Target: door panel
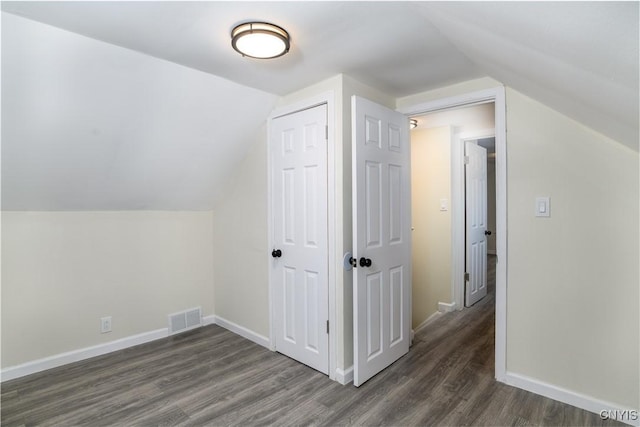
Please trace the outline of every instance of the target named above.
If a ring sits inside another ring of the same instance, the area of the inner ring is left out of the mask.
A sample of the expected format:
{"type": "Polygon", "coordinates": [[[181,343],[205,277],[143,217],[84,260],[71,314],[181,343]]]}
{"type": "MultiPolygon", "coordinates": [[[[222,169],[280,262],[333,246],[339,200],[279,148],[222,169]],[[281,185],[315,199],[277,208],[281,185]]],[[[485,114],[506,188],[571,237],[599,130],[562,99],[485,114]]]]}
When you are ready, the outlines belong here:
{"type": "Polygon", "coordinates": [[[281,256],[271,258],[271,269],[274,303],[275,344],[276,350],[328,375],[328,335],[326,329],[328,314],[327,177],[327,150],[325,129],[327,122],[326,104],[310,109],[273,119],[271,123],[270,147],[272,186],[272,198],[273,250],[281,250],[281,256]]]}
{"type": "Polygon", "coordinates": [[[353,210],[354,220],[353,253],[357,260],[357,266],[354,270],[354,385],[358,386],[408,352],[410,337],[410,262],[411,258],[410,225],[410,163],[408,119],[401,114],[362,98],[353,96],[352,100],[353,158],[353,210]]]}
{"type": "Polygon", "coordinates": [[[465,304],[468,308],[487,295],[487,243],[485,233],[487,229],[487,160],[486,149],[470,141],[465,141],[465,154],[467,161],[465,169],[466,199],[466,271],[469,275],[466,283],[465,304]]]}
{"type": "Polygon", "coordinates": [[[404,308],[402,304],[402,298],[405,291],[405,283],[403,275],[403,267],[401,266],[390,270],[390,315],[390,330],[391,334],[390,339],[390,346],[392,347],[402,342],[403,335],[402,321],[404,314],[404,308]]]}

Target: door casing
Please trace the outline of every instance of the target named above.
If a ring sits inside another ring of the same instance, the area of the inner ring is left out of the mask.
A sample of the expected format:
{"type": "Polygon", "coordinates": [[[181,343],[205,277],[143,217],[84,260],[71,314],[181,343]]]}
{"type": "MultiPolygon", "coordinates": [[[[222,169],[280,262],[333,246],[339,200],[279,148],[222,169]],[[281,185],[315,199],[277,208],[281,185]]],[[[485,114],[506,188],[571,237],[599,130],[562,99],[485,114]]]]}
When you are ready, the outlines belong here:
{"type": "MultiPolygon", "coordinates": [[[[506,316],[507,262],[507,189],[506,122],[505,87],[502,86],[414,105],[398,110],[408,116],[416,116],[447,109],[485,103],[494,102],[495,114],[496,172],[496,245],[498,262],[496,266],[495,350],[495,376],[498,381],[506,382],[506,340],[507,320],[506,316]]],[[[454,143],[452,149],[451,181],[452,199],[451,208],[452,216],[452,285],[454,298],[457,308],[464,307],[464,253],[465,249],[464,220],[464,182],[462,138],[458,138],[454,143]],[[462,287],[456,284],[462,282],[462,287]]],[[[463,135],[467,139],[472,139],[471,135],[463,135]]]]}

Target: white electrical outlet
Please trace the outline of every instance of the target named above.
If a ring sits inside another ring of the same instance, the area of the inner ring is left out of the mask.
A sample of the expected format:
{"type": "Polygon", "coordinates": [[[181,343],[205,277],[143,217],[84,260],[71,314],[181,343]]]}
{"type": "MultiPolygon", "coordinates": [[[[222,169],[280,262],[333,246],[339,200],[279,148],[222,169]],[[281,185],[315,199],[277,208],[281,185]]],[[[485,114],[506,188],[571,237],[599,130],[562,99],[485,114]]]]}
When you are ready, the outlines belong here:
{"type": "Polygon", "coordinates": [[[112,331],[112,316],[109,316],[101,318],[101,333],[107,333],[112,331]]]}

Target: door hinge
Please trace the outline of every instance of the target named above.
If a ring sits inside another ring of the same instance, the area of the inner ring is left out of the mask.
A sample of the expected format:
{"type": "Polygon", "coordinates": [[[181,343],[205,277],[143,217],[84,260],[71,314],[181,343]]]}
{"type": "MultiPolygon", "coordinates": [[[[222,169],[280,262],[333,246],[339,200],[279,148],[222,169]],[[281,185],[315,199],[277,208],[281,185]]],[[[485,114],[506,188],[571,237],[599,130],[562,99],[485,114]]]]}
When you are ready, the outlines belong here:
{"type": "Polygon", "coordinates": [[[465,272],[464,275],[464,280],[468,282],[470,280],[470,276],[469,273],[465,272]]]}
{"type": "Polygon", "coordinates": [[[329,334],[329,322],[327,319],[326,324],[326,333],[329,334]]]}
{"type": "Polygon", "coordinates": [[[470,159],[469,156],[464,156],[464,164],[468,164],[470,163],[470,159]]]}

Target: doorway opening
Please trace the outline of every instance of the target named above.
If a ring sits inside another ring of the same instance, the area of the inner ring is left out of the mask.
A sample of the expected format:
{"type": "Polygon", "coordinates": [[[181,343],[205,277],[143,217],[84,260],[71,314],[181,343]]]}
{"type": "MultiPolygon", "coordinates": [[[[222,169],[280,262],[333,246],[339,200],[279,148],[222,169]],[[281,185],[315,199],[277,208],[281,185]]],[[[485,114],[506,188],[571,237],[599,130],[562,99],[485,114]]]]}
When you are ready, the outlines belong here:
{"type": "Polygon", "coordinates": [[[468,285],[470,257],[467,239],[470,219],[467,211],[465,163],[466,154],[465,146],[472,145],[485,153],[484,168],[487,174],[484,183],[495,192],[486,191],[486,207],[492,205],[495,210],[487,209],[484,227],[480,230],[483,235],[484,255],[475,258],[483,261],[485,292],[487,272],[485,268],[495,266],[495,304],[496,322],[495,345],[495,375],[498,380],[504,379],[506,348],[506,147],[504,97],[504,88],[497,88],[410,107],[401,112],[414,119],[418,119],[418,127],[411,132],[412,170],[412,223],[414,286],[412,297],[413,306],[412,321],[414,329],[419,330],[444,311],[462,310],[465,306],[465,291],[468,285]],[[432,139],[429,144],[420,141],[420,132],[432,139]],[[430,164],[419,163],[418,158],[424,161],[430,158],[430,164]]]}
{"type": "MultiPolygon", "coordinates": [[[[439,314],[472,305],[486,294],[486,256],[490,236],[495,240],[495,167],[487,163],[495,158],[495,132],[494,102],[457,108],[413,117],[419,123],[411,132],[412,182],[412,237],[413,291],[412,324],[416,331],[439,314]],[[463,214],[464,247],[460,254],[454,250],[453,239],[455,228],[462,224],[453,218],[463,214]],[[462,194],[456,194],[451,173],[459,169],[464,173],[462,194]],[[464,281],[454,280],[454,260],[463,257],[465,277],[464,281]],[[476,179],[468,183],[471,178],[469,170],[473,165],[476,179]],[[489,170],[493,172],[492,177],[493,188],[488,183],[489,170]],[[488,213],[493,213],[493,225],[488,223],[488,213]],[[489,209],[489,199],[493,199],[493,209],[489,209]]],[[[495,243],[492,248],[495,254],[495,243]]]]}

